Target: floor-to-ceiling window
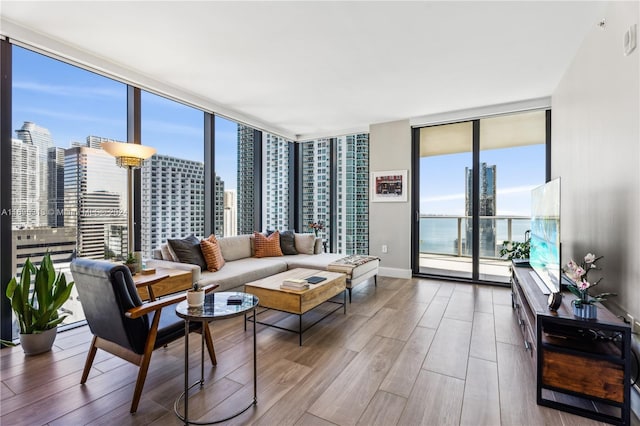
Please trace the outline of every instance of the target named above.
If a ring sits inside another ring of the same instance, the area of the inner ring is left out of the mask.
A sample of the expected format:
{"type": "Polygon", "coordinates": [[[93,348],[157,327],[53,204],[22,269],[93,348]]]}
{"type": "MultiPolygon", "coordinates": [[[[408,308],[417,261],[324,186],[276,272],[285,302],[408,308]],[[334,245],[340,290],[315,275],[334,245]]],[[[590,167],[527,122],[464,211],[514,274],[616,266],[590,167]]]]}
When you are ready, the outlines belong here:
{"type": "Polygon", "coordinates": [[[416,206],[418,213],[415,261],[414,272],[421,274],[453,277],[493,282],[509,282],[509,262],[500,257],[500,250],[506,241],[524,241],[529,225],[531,207],[530,198],[531,189],[545,182],[547,166],[546,161],[547,143],[549,139],[548,112],[543,110],[509,114],[456,123],[425,127],[418,130],[417,165],[419,176],[417,183],[420,196],[416,206]]]}
{"type": "Polygon", "coordinates": [[[301,174],[301,216],[302,231],[310,232],[309,224],[320,224],[318,235],[324,239],[326,249],[334,252],[348,254],[361,254],[368,253],[368,244],[369,230],[368,226],[369,182],[369,135],[365,133],[340,136],[335,138],[326,138],[301,143],[300,148],[301,174]]]}
{"type": "Polygon", "coordinates": [[[479,161],[480,165],[479,248],[479,279],[489,281],[508,282],[510,262],[500,258],[500,251],[505,241],[524,241],[526,231],[530,229],[531,201],[531,190],[545,182],[546,114],[544,110],[479,119],[480,143],[479,161]]]}
{"type": "MultiPolygon", "coordinates": [[[[46,252],[50,253],[57,270],[65,273],[70,281],[69,263],[75,255],[97,259],[120,258],[127,252],[127,232],[126,171],[116,166],[115,159],[101,149],[102,141],[127,141],[127,86],[121,83],[20,47],[12,46],[12,128],[11,151],[12,173],[11,184],[12,260],[12,274],[19,273],[27,257],[38,263],[46,252]]],[[[62,308],[68,316],[65,325],[85,318],[75,289],[69,301],[62,308]]],[[[3,190],[10,188],[3,183],[3,190]]]]}
{"type": "Polygon", "coordinates": [[[348,254],[369,254],[369,248],[369,149],[369,135],[365,133],[336,137],[337,151],[337,182],[336,213],[337,219],[336,228],[337,252],[348,254]]]}
{"type": "Polygon", "coordinates": [[[269,133],[264,132],[262,154],[263,206],[262,210],[264,229],[269,230],[284,230],[293,229],[291,210],[293,195],[289,186],[291,169],[290,163],[293,142],[282,137],[269,133]]]}
{"type": "Polygon", "coordinates": [[[302,196],[301,204],[302,232],[312,232],[311,224],[320,224],[322,228],[318,232],[318,236],[327,239],[331,231],[331,200],[330,196],[331,182],[331,139],[326,138],[301,143],[302,196]]]}
{"type": "Polygon", "coordinates": [[[419,206],[419,271],[425,273],[470,278],[472,273],[470,233],[472,229],[471,216],[471,205],[472,187],[469,183],[469,172],[472,168],[473,128],[471,121],[451,124],[427,127],[420,129],[419,162],[420,169],[419,182],[420,193],[419,206]]]}
{"type": "Polygon", "coordinates": [[[201,237],[205,237],[204,209],[205,205],[204,176],[204,113],[196,109],[148,92],[143,91],[141,95],[141,144],[156,148],[156,154],[144,161],[141,170],[141,226],[141,249],[145,258],[151,257],[152,250],[158,248],[170,238],[182,238],[191,234],[201,237]]]}

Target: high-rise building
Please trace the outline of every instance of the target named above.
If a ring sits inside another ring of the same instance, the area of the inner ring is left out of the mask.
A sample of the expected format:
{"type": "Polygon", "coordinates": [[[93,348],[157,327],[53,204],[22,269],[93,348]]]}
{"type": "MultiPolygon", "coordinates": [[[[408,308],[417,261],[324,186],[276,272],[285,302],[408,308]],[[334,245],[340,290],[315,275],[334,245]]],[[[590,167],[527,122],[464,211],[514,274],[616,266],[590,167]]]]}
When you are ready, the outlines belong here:
{"type": "MultiPolygon", "coordinates": [[[[496,227],[495,223],[496,205],[496,165],[489,166],[485,163],[481,163],[479,173],[479,215],[480,219],[479,223],[480,257],[496,257],[496,227]]],[[[465,167],[465,213],[468,218],[473,216],[472,192],[473,186],[473,169],[465,167]]],[[[472,235],[472,224],[470,218],[466,222],[466,245],[465,253],[470,254],[472,235]]]]}
{"type": "Polygon", "coordinates": [[[213,214],[214,227],[213,231],[214,235],[218,235],[223,236],[225,231],[226,226],[225,217],[225,184],[222,180],[220,176],[216,175],[215,177],[214,192],[214,204],[215,208],[213,214]]]}
{"type": "Polygon", "coordinates": [[[308,142],[301,143],[302,159],[302,224],[304,232],[311,232],[307,224],[322,222],[325,226],[323,230],[319,231],[319,236],[326,238],[329,234],[331,230],[329,228],[331,211],[330,200],[330,191],[331,187],[330,176],[331,167],[330,160],[330,156],[331,140],[327,138],[308,142]]]}
{"type": "Polygon", "coordinates": [[[268,230],[286,230],[290,228],[289,218],[290,206],[289,171],[289,153],[291,142],[281,137],[268,133],[263,133],[263,191],[264,197],[263,220],[263,227],[268,230]]]}
{"type": "Polygon", "coordinates": [[[239,124],[237,125],[237,140],[238,144],[237,157],[237,232],[240,234],[253,233],[256,225],[254,219],[255,204],[254,157],[255,144],[261,142],[256,139],[256,132],[253,128],[239,124]]]}
{"type": "Polygon", "coordinates": [[[369,134],[355,134],[338,137],[336,141],[337,145],[337,227],[337,252],[348,254],[369,254],[369,229],[368,225],[369,221],[369,134]]]}
{"type": "Polygon", "coordinates": [[[64,165],[65,149],[58,147],[53,147],[48,149],[48,210],[47,214],[48,220],[48,226],[53,227],[60,227],[64,226],[64,165]]]}
{"type": "Polygon", "coordinates": [[[11,220],[13,229],[18,229],[38,227],[40,223],[39,219],[40,209],[39,201],[41,196],[40,191],[40,181],[39,177],[40,167],[40,163],[38,157],[39,151],[37,146],[25,143],[18,139],[12,139],[12,183],[11,187],[12,193],[12,197],[11,220]]]}
{"type": "Polygon", "coordinates": [[[47,213],[49,205],[48,198],[49,187],[48,182],[49,177],[48,170],[48,149],[53,147],[53,140],[49,130],[32,122],[24,122],[21,128],[15,131],[17,138],[27,145],[31,145],[37,147],[38,163],[39,168],[38,173],[38,213],[35,218],[37,222],[36,226],[47,226],[49,222],[47,213]]]}
{"type": "Polygon", "coordinates": [[[237,235],[237,215],[236,194],[236,190],[224,190],[224,229],[223,236],[233,236],[237,235]]]}
{"type": "Polygon", "coordinates": [[[64,201],[65,225],[77,228],[76,246],[78,256],[100,259],[111,256],[122,257],[129,251],[129,247],[109,247],[112,230],[127,226],[127,189],[126,170],[117,166],[113,157],[102,150],[86,147],[73,147],[65,151],[64,186],[64,201]]]}
{"type": "MultiPolygon", "coordinates": [[[[204,164],[200,162],[182,159],[166,155],[156,154],[144,161],[141,169],[142,193],[141,207],[142,211],[141,228],[141,240],[144,257],[150,257],[152,250],[156,249],[169,238],[181,238],[193,234],[199,237],[204,237],[204,164]]],[[[215,197],[223,184],[220,180],[216,178],[215,197]]],[[[220,217],[224,215],[221,208],[220,217]]],[[[224,196],[220,195],[221,201],[224,196]]]]}

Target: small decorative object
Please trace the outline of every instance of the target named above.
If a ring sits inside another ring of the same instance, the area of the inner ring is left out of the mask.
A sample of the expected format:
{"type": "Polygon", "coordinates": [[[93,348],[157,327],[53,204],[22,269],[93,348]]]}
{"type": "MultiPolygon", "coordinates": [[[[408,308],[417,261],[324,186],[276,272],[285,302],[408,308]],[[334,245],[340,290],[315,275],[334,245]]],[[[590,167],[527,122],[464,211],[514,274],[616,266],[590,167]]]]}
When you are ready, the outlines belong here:
{"type": "Polygon", "coordinates": [[[554,313],[559,308],[562,302],[562,293],[560,292],[554,292],[549,294],[548,299],[548,304],[549,310],[553,311],[554,313]]]}
{"type": "Polygon", "coordinates": [[[66,318],[57,312],[69,298],[74,282],[67,283],[65,275],[61,273],[56,274],[50,254],[46,252],[39,267],[35,266],[29,259],[26,260],[18,281],[14,276],[7,286],[6,296],[10,301],[20,328],[20,339],[25,355],[33,355],[49,351],[52,346],[56,336],[57,326],[66,318]],[[35,275],[33,283],[31,277],[35,275]]]}
{"type": "Polygon", "coordinates": [[[514,241],[504,241],[499,253],[501,257],[514,262],[514,265],[522,264],[525,265],[528,263],[530,252],[530,229],[525,232],[524,242],[514,241]]]}
{"type": "Polygon", "coordinates": [[[132,275],[136,274],[137,268],[138,260],[134,255],[134,254],[130,252],[124,263],[130,270],[132,275]]]}
{"type": "Polygon", "coordinates": [[[309,228],[313,229],[314,232],[316,237],[318,236],[318,232],[324,229],[324,223],[321,221],[317,222],[309,223],[309,228]]]}
{"type": "Polygon", "coordinates": [[[593,319],[597,318],[597,307],[594,303],[604,301],[609,296],[615,296],[615,293],[603,293],[593,296],[588,295],[589,289],[594,287],[600,283],[602,278],[592,283],[588,281],[588,273],[593,270],[602,270],[595,265],[597,261],[603,258],[603,256],[598,257],[594,254],[588,253],[579,265],[572,259],[566,266],[565,273],[572,282],[566,287],[578,298],[572,301],[573,311],[574,315],[580,318],[587,319],[593,319]]]}
{"type": "Polygon", "coordinates": [[[199,282],[195,282],[192,289],[187,290],[187,302],[189,307],[201,307],[204,305],[205,293],[204,289],[200,288],[199,282]]]}
{"type": "Polygon", "coordinates": [[[146,269],[142,269],[141,272],[142,275],[151,275],[156,273],[156,269],[154,268],[144,268],[146,269]]]}

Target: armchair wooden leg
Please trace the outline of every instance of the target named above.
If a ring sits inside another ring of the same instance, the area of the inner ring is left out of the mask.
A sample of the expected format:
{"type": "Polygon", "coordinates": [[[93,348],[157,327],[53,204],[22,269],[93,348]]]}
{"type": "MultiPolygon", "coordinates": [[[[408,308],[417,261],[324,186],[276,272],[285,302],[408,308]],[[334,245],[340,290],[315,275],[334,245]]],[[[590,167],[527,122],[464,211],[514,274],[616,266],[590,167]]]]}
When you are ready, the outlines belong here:
{"type": "Polygon", "coordinates": [[[86,383],[93,362],[97,351],[96,342],[97,338],[95,335],[92,340],[90,348],[85,362],[85,366],[82,375],[80,384],[86,383]]]}
{"type": "Polygon", "coordinates": [[[137,409],[141,395],[145,382],[148,369],[150,362],[153,349],[145,351],[138,373],[132,402],[130,410],[130,413],[135,413],[137,409]]]}
{"type": "Polygon", "coordinates": [[[203,323],[202,325],[205,339],[208,351],[211,359],[212,365],[216,366],[217,365],[217,361],[211,333],[208,323],[203,323]]]}

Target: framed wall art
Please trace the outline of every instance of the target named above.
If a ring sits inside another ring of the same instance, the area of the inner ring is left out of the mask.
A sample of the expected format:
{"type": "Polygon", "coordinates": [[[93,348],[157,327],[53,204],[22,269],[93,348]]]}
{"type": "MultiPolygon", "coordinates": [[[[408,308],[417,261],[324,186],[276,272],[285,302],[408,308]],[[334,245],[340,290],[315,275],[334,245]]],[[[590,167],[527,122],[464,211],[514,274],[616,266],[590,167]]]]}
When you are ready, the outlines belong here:
{"type": "Polygon", "coordinates": [[[371,198],[372,202],[406,202],[408,199],[408,170],[395,170],[393,171],[385,171],[371,172],[371,179],[370,183],[371,191],[371,198]]]}

